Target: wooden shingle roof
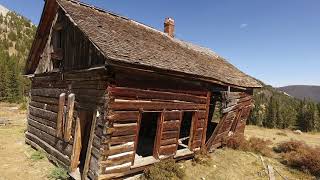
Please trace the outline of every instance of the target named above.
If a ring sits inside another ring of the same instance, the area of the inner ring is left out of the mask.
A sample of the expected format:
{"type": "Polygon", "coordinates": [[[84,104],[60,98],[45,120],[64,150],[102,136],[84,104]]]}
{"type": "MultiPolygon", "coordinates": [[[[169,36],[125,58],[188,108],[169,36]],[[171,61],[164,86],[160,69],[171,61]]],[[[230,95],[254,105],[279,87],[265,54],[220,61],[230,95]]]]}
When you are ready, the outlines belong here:
{"type": "Polygon", "coordinates": [[[170,37],[164,33],[142,24],[124,17],[81,3],[77,1],[57,0],[58,4],[68,15],[70,19],[100,50],[106,59],[114,62],[138,65],[146,67],[155,68],[167,71],[183,73],[187,75],[199,77],[204,80],[218,81],[223,83],[242,87],[251,87],[249,88],[261,87],[260,83],[253,78],[247,75],[239,70],[227,61],[210,50],[206,48],[201,47],[170,37]]]}

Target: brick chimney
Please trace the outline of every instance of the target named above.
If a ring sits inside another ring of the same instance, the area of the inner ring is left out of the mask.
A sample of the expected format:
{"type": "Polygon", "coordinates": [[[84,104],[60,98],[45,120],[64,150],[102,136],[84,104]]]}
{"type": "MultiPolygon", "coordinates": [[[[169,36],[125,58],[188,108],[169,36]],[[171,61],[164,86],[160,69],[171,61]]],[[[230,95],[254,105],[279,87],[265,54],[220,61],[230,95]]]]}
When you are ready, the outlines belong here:
{"type": "Polygon", "coordinates": [[[164,24],[164,32],[170,36],[170,37],[174,37],[174,25],[175,27],[174,19],[170,18],[166,18],[164,24]]]}

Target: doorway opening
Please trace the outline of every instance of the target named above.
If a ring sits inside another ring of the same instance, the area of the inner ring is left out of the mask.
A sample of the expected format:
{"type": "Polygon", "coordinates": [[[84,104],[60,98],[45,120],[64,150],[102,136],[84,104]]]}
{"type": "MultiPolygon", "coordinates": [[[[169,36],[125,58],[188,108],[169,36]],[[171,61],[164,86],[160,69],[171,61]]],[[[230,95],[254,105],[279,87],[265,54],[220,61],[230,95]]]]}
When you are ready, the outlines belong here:
{"type": "Polygon", "coordinates": [[[191,133],[192,122],[193,114],[195,113],[191,112],[184,112],[183,115],[181,123],[180,131],[179,135],[178,146],[178,150],[182,149],[186,149],[189,148],[190,137],[191,133]]]}
{"type": "Polygon", "coordinates": [[[79,113],[80,125],[81,136],[78,136],[79,139],[78,139],[81,143],[81,149],[79,153],[79,163],[78,167],[81,174],[83,173],[84,166],[85,164],[88,146],[90,136],[90,132],[93,118],[93,112],[91,111],[81,109],[79,113]]]}
{"type": "Polygon", "coordinates": [[[206,137],[206,141],[207,143],[212,136],[214,132],[222,117],[222,103],[220,99],[221,98],[213,97],[211,100],[210,106],[209,109],[209,114],[207,126],[206,137]]]}
{"type": "Polygon", "coordinates": [[[154,148],[156,139],[157,129],[158,120],[160,116],[160,113],[156,112],[144,112],[146,113],[142,113],[142,117],[141,118],[139,134],[137,147],[136,152],[136,159],[140,159],[146,157],[155,155],[154,154],[154,148]]]}

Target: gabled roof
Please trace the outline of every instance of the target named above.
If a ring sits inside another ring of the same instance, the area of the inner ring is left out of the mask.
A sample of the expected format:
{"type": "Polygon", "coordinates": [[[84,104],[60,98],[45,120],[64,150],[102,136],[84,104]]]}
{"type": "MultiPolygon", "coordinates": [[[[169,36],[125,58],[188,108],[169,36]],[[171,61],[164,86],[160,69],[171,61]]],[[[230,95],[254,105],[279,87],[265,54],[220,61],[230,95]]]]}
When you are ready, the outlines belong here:
{"type": "Polygon", "coordinates": [[[243,87],[261,87],[260,83],[253,78],[242,72],[212,51],[208,49],[170,37],[164,33],[142,24],[124,17],[105,11],[77,1],[57,0],[58,4],[66,13],[75,26],[77,26],[102,53],[110,63],[124,63],[147,68],[153,68],[173,72],[181,73],[199,78],[206,81],[217,82],[217,81],[227,85],[233,85],[243,87]]]}

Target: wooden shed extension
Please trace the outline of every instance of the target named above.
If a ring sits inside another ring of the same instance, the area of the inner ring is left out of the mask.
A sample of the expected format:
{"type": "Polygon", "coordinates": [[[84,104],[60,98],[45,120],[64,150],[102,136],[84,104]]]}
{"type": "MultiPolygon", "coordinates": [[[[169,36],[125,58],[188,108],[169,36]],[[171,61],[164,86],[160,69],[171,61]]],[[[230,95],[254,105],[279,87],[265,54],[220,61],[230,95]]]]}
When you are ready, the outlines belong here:
{"type": "Polygon", "coordinates": [[[30,97],[26,142],[35,148],[44,149],[56,163],[66,168],[73,174],[80,172],[82,179],[103,179],[118,178],[135,173],[154,163],[167,158],[182,159],[193,156],[196,151],[210,151],[222,145],[225,138],[237,134],[243,134],[247,118],[251,110],[253,88],[262,87],[256,80],[242,72],[209,49],[173,38],[164,33],[132,20],[91,6],[78,1],[58,0],[46,0],[40,23],[26,66],[25,73],[31,77],[32,83],[30,97]]]}

